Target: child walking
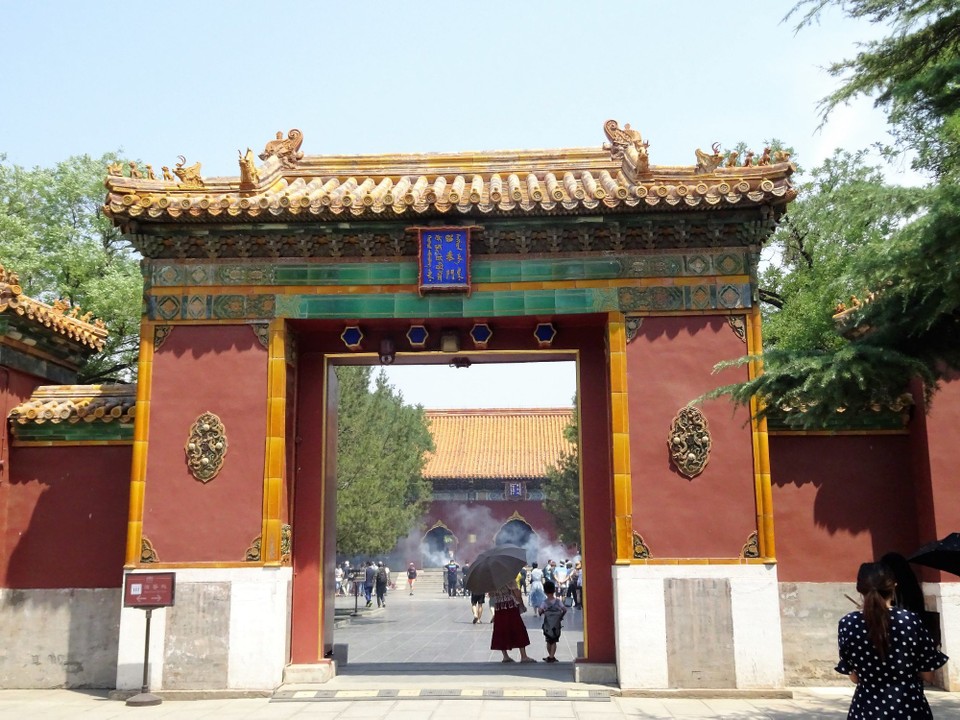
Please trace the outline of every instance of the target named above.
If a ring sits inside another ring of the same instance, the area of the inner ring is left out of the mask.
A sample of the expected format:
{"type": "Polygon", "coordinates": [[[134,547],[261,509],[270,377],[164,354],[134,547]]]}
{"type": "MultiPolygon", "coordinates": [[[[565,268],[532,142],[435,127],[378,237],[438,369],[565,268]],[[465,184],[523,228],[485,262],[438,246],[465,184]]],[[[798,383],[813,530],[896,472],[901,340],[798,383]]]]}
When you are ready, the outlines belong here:
{"type": "Polygon", "coordinates": [[[542,629],[545,638],[548,655],[543,661],[550,663],[558,662],[556,655],[557,644],[561,634],[562,619],[567,610],[563,602],[556,595],[556,584],[552,581],[548,580],[543,582],[543,590],[546,595],[546,599],[538,609],[538,614],[543,617],[542,629]]]}

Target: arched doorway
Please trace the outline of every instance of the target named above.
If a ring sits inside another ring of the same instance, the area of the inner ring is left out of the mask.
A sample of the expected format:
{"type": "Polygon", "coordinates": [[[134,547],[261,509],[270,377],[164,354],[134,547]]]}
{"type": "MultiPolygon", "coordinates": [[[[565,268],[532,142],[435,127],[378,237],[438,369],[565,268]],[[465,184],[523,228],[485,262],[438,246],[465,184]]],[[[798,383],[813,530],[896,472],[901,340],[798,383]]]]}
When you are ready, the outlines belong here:
{"type": "Polygon", "coordinates": [[[423,568],[439,568],[446,564],[451,558],[455,557],[459,541],[450,529],[441,521],[437,521],[424,535],[420,544],[420,549],[423,568]]]}
{"type": "Polygon", "coordinates": [[[501,526],[494,539],[494,545],[511,544],[526,548],[528,562],[537,559],[540,542],[539,536],[525,519],[515,511],[501,526]]]}

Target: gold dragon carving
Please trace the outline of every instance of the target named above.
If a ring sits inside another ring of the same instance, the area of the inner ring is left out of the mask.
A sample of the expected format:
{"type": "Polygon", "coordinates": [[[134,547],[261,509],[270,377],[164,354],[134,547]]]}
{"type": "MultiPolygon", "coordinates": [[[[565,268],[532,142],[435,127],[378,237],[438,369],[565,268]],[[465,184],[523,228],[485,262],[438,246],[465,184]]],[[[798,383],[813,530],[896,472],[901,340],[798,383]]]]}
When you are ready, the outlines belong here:
{"type": "Polygon", "coordinates": [[[693,478],[702,472],[707,464],[711,447],[711,439],[706,418],[697,407],[687,406],[680,410],[672,422],[668,442],[671,459],[680,473],[689,478],[693,478]]]}
{"type": "Polygon", "coordinates": [[[712,153],[707,153],[698,148],[695,151],[697,159],[697,163],[695,173],[700,174],[712,173],[720,166],[724,159],[719,150],[720,146],[719,142],[712,143],[712,153]]]}
{"type": "Polygon", "coordinates": [[[637,131],[631,128],[629,123],[625,124],[624,128],[620,128],[617,121],[611,119],[604,122],[604,131],[610,142],[603,145],[603,149],[610,152],[612,160],[621,162],[621,168],[627,178],[632,182],[638,182],[641,175],[649,172],[648,142],[643,141],[641,134],[637,131]]]}
{"type": "Polygon", "coordinates": [[[222,467],[227,450],[227,440],[223,423],[217,415],[206,411],[198,417],[191,427],[185,450],[189,470],[196,479],[206,484],[216,476],[222,467]]]}
{"type": "Polygon", "coordinates": [[[298,163],[303,157],[303,152],[299,150],[303,140],[303,133],[298,129],[291,129],[284,140],[282,131],[277,131],[275,140],[271,140],[267,143],[263,152],[259,154],[259,158],[264,161],[273,155],[277,156],[283,166],[291,169],[296,168],[298,163]]]}
{"type": "Polygon", "coordinates": [[[204,188],[205,184],[200,174],[201,170],[201,163],[197,162],[190,166],[186,166],[186,159],[183,155],[179,155],[179,161],[173,171],[175,175],[179,178],[183,187],[188,188],[204,188]]]}
{"type": "Polygon", "coordinates": [[[240,191],[254,191],[258,185],[260,180],[258,171],[255,165],[255,158],[252,151],[248,146],[246,154],[240,154],[238,150],[240,170],[240,191]]]}

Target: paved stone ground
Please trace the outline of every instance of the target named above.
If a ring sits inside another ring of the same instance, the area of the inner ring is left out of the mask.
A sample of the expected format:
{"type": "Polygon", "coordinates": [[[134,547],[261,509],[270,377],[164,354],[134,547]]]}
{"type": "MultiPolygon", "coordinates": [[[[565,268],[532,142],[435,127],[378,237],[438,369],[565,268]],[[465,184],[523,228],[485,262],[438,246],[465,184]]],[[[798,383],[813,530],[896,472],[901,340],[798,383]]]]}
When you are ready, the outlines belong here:
{"type": "MultiPolygon", "coordinates": [[[[490,607],[485,607],[482,624],[473,624],[469,597],[449,597],[439,592],[418,592],[411,596],[403,590],[394,590],[387,593],[385,609],[362,610],[363,598],[359,598],[362,614],[334,632],[334,643],[348,645],[348,663],[345,671],[351,675],[358,665],[409,663],[437,665],[436,671],[441,672],[445,666],[461,663],[501,663],[501,652],[489,650],[492,631],[490,607]]],[[[581,610],[570,609],[565,617],[556,657],[564,662],[547,665],[572,679],[572,662],[577,654],[577,644],[583,640],[583,618],[581,610]]],[[[531,610],[523,616],[531,642],[528,651],[529,656],[539,660],[547,655],[540,620],[531,610]]],[[[337,598],[337,607],[340,614],[354,608],[353,598],[337,598]]],[[[520,654],[514,650],[511,654],[517,660],[520,654]]],[[[365,673],[372,669],[363,667],[365,673]]]]}
{"type": "MultiPolygon", "coordinates": [[[[574,650],[583,633],[578,617],[569,613],[556,664],[503,665],[489,647],[491,624],[472,625],[467,598],[447,598],[435,592],[409,596],[396,591],[388,595],[386,610],[366,612],[335,632],[335,641],[349,644],[349,663],[330,683],[312,686],[283,686],[272,698],[165,700],[160,706],[135,708],[107,698],[107,691],[33,690],[0,690],[0,719],[61,720],[109,720],[117,718],[155,718],[191,720],[284,720],[288,718],[327,720],[531,720],[535,719],[586,720],[723,718],[730,720],[803,720],[845,718],[853,687],[807,688],[781,692],[777,698],[762,698],[745,693],[725,698],[709,698],[679,691],[656,697],[617,697],[616,688],[572,683],[574,650]]],[[[960,718],[960,694],[927,691],[936,719],[960,718]]],[[[533,657],[542,657],[544,645],[538,622],[531,613],[526,618],[533,657]]],[[[345,610],[352,608],[352,599],[337,599],[345,610]]]]}

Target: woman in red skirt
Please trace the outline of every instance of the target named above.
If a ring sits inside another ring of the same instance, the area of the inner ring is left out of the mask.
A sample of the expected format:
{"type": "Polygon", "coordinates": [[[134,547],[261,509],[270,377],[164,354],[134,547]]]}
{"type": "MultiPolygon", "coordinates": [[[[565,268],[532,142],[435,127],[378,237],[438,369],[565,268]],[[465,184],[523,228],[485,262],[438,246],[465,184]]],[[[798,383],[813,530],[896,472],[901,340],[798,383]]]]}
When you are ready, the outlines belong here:
{"type": "Polygon", "coordinates": [[[491,593],[495,609],[491,646],[491,650],[500,650],[503,655],[502,663],[514,662],[507,651],[518,647],[520,651],[520,661],[526,663],[537,662],[528,656],[525,648],[531,643],[521,615],[525,609],[520,591],[514,582],[491,593]]]}

